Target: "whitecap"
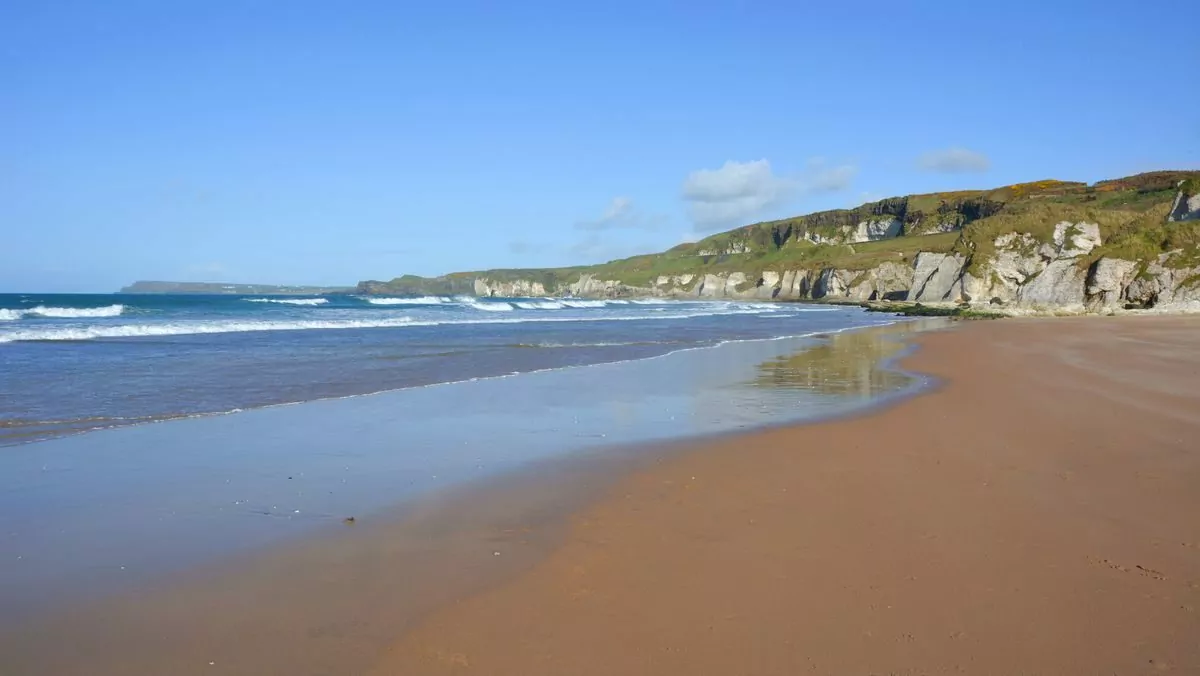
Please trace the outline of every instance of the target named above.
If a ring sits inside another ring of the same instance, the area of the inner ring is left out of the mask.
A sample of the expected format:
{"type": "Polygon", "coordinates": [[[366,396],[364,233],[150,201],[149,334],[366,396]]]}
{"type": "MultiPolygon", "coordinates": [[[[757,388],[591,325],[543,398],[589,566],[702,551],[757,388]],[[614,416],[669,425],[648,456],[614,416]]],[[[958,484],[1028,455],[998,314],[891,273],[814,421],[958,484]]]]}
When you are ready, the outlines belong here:
{"type": "Polygon", "coordinates": [[[513,303],[517,308],[533,310],[540,309],[552,310],[566,307],[563,303],[552,300],[543,300],[539,301],[519,301],[513,303]]]}
{"type": "Polygon", "coordinates": [[[249,302],[266,303],[272,303],[303,306],[314,306],[326,304],[330,301],[326,298],[249,298],[244,300],[249,302]]]}
{"type": "Polygon", "coordinates": [[[481,302],[472,299],[469,301],[464,301],[464,304],[477,310],[493,312],[501,312],[514,310],[513,306],[506,302],[498,301],[481,302]]]}
{"type": "Polygon", "coordinates": [[[27,341],[77,341],[101,338],[113,338],[274,331],[329,329],[379,328],[404,326],[412,322],[411,318],[400,317],[377,320],[326,320],[276,321],[238,321],[232,320],[212,321],[170,322],[150,324],[97,325],[80,327],[61,327],[0,332],[0,343],[27,341]]]}
{"type": "Polygon", "coordinates": [[[363,298],[369,303],[375,305],[441,305],[450,302],[447,298],[436,296],[423,296],[421,297],[408,298],[392,297],[371,297],[363,298]]]}
{"type": "Polygon", "coordinates": [[[91,308],[53,307],[39,305],[31,308],[19,310],[0,310],[0,320],[11,321],[28,317],[57,318],[95,318],[120,316],[126,307],[120,303],[108,306],[91,308]]]}
{"type": "MultiPolygon", "coordinates": [[[[701,307],[696,304],[680,304],[689,311],[682,312],[668,307],[646,308],[654,314],[590,314],[586,316],[559,316],[555,313],[542,313],[532,316],[505,318],[474,319],[414,320],[408,317],[395,317],[367,320],[244,321],[238,320],[171,322],[148,324],[97,325],[78,327],[47,327],[18,330],[7,328],[0,330],[0,343],[27,341],[58,341],[151,336],[319,329],[358,329],[452,325],[611,321],[676,320],[723,315],[759,315],[779,311],[793,312],[836,311],[842,309],[833,307],[819,308],[774,305],[765,303],[704,303],[701,307]]],[[[471,297],[469,306],[489,312],[512,311],[514,306],[502,301],[480,302],[471,297]]]]}

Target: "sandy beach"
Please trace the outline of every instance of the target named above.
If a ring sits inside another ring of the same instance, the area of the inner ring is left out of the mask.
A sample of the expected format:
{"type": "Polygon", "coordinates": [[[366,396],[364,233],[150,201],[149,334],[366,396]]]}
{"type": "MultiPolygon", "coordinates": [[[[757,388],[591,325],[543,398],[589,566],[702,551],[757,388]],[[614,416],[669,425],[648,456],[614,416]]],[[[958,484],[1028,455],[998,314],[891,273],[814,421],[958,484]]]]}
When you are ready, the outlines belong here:
{"type": "Polygon", "coordinates": [[[111,674],[802,674],[1120,674],[1200,672],[1200,324],[1197,318],[1133,317],[967,322],[924,336],[902,367],[938,378],[932,391],[859,417],[736,435],[612,461],[576,461],[452,495],[396,523],[361,523],[337,537],[317,538],[0,632],[0,673],[111,674]]]}
{"type": "Polygon", "coordinates": [[[804,3],[64,2],[0,2],[3,35],[0,176],[0,658],[0,676],[1114,676],[1200,673],[1200,96],[1197,0],[1118,8],[1074,3],[804,3]]]}
{"type": "Polygon", "coordinates": [[[1190,317],[975,322],[928,338],[904,366],[946,379],[940,390],[866,418],[760,433],[717,443],[626,479],[605,500],[575,516],[565,545],[543,563],[503,586],[442,609],[393,645],[373,674],[442,674],[1115,674],[1200,672],[1200,341],[1200,322],[1190,317]]]}

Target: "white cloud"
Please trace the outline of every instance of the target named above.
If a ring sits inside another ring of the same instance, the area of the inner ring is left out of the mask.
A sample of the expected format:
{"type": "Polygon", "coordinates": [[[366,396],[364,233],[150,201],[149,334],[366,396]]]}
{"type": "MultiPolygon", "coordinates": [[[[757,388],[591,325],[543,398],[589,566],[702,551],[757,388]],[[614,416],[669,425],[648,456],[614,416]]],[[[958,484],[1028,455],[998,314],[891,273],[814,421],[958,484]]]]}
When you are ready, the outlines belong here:
{"type": "Polygon", "coordinates": [[[721,168],[696,170],[687,176],[682,187],[682,196],[687,204],[688,213],[698,232],[708,232],[747,223],[767,210],[781,205],[802,195],[838,191],[849,187],[858,170],[852,165],[829,166],[822,158],[810,160],[803,173],[792,176],[779,176],[774,173],[768,159],[743,162],[728,160],[721,168]]]}
{"type": "Polygon", "coordinates": [[[918,158],[917,164],[920,169],[927,171],[946,173],[987,172],[990,168],[990,159],[982,153],[959,147],[953,147],[946,149],[927,152],[918,158]]]}

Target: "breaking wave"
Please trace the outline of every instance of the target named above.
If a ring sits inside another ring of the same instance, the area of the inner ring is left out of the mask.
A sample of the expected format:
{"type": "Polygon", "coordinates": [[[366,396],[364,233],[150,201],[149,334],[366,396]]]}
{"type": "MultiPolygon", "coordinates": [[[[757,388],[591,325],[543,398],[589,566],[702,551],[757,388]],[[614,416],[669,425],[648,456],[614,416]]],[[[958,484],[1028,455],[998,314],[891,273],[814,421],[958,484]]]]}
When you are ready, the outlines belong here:
{"type": "MultiPolygon", "coordinates": [[[[26,316],[80,318],[118,316],[126,307],[121,305],[93,308],[55,308],[42,306],[26,309],[0,309],[0,318],[7,321],[0,330],[0,344],[33,341],[81,341],[95,339],[274,331],[357,329],[453,325],[561,322],[679,320],[726,315],[768,315],[776,313],[796,313],[838,311],[836,307],[801,307],[772,303],[741,302],[724,303],[682,302],[672,306],[671,300],[655,307],[646,307],[640,312],[564,313],[552,312],[582,304],[582,307],[600,307],[610,301],[568,299],[484,300],[467,297],[441,300],[467,312],[442,315],[434,315],[427,312],[410,316],[387,316],[382,311],[369,318],[339,317],[335,318],[282,320],[233,318],[119,323],[104,322],[86,323],[77,322],[67,325],[17,323],[12,321],[26,316]],[[532,310],[536,312],[496,316],[516,309],[532,310]]],[[[283,299],[288,300],[326,300],[322,299],[283,299]]]]}
{"type": "MultiPolygon", "coordinates": [[[[551,297],[511,299],[482,298],[464,295],[452,296],[397,297],[356,297],[372,305],[385,306],[458,306],[483,311],[504,312],[516,309],[529,310],[595,309],[625,307],[636,305],[667,307],[673,306],[682,307],[705,303],[705,300],[678,300],[649,298],[643,299],[588,299],[551,297]]],[[[778,303],[735,302],[728,303],[732,306],[777,309],[778,303]]]]}
{"type": "Polygon", "coordinates": [[[579,348],[612,347],[646,346],[659,345],[677,345],[688,344],[684,341],[673,340],[665,341],[643,340],[645,341],[613,341],[591,342],[571,342],[567,343],[559,342],[515,343],[507,346],[515,348],[579,348]]]}
{"type": "Polygon", "coordinates": [[[478,310],[492,312],[505,312],[514,310],[514,306],[506,302],[499,302],[495,301],[485,302],[463,297],[461,300],[456,298],[456,300],[467,306],[478,310]]]}
{"type": "Polygon", "coordinates": [[[575,309],[602,308],[612,305],[627,305],[631,302],[627,300],[602,300],[558,299],[547,298],[541,300],[519,301],[512,302],[516,307],[522,309],[575,309]]]}
{"type": "Polygon", "coordinates": [[[377,328],[403,326],[413,322],[408,316],[377,320],[352,320],[248,321],[237,321],[185,322],[154,324],[135,324],[33,329],[0,333],[0,343],[28,341],[77,341],[101,338],[115,338],[270,331],[329,329],[377,328]]]}
{"type": "Polygon", "coordinates": [[[326,298],[298,298],[294,299],[260,298],[247,298],[247,302],[266,303],[273,303],[302,306],[314,306],[327,304],[330,301],[326,298]]]}
{"type": "Polygon", "coordinates": [[[32,308],[15,310],[9,309],[0,309],[0,321],[13,321],[28,317],[57,318],[92,318],[113,317],[121,315],[125,309],[125,305],[115,304],[108,306],[92,308],[50,307],[40,305],[32,308]]]}
{"type": "Polygon", "coordinates": [[[407,298],[386,297],[376,298],[364,298],[368,303],[374,305],[441,305],[452,301],[446,298],[437,296],[421,296],[423,297],[407,298]]]}

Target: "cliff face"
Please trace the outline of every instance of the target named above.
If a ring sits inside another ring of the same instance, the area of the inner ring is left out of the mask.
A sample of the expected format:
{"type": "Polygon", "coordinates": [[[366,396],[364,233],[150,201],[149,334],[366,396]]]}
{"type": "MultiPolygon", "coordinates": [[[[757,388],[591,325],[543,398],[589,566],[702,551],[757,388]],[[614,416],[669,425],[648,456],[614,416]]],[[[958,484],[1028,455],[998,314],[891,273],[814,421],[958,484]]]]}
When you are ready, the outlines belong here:
{"type": "Polygon", "coordinates": [[[1153,308],[1166,311],[1200,311],[1200,261],[1188,266],[1182,252],[1161,254],[1150,261],[1106,257],[1092,258],[1088,255],[1103,244],[1097,223],[1056,223],[1052,242],[1040,244],[1027,234],[1008,233],[993,240],[994,252],[980,260],[957,253],[918,252],[910,264],[886,262],[865,270],[826,268],[819,270],[764,271],[751,284],[745,274],[706,275],[695,284],[685,278],[665,278],[649,289],[624,289],[629,294],[644,293],[663,296],[793,300],[913,301],[931,304],[965,304],[1016,313],[1069,313],[1102,312],[1131,308],[1153,308]]]}
{"type": "Polygon", "coordinates": [[[1004,202],[989,197],[983,193],[968,192],[891,198],[850,210],[835,210],[760,225],[756,228],[769,227],[776,232],[782,231],[785,240],[792,231],[812,243],[831,244],[858,243],[888,239],[905,235],[923,235],[956,231],[972,222],[996,213],[1004,206],[1004,202]]]}
{"type": "Polygon", "coordinates": [[[1189,195],[1181,190],[1178,194],[1172,206],[1168,221],[1177,222],[1195,220],[1200,219],[1200,194],[1193,194],[1189,195]]]}
{"type": "Polygon", "coordinates": [[[1151,308],[1168,311],[1200,311],[1200,172],[1159,172],[1090,185],[1048,181],[984,191],[891,198],[850,210],[838,210],[740,228],[654,256],[642,256],[597,266],[549,270],[506,270],[451,275],[439,278],[404,277],[389,283],[365,282],[358,289],[364,293],[471,293],[482,296],[658,297],[775,300],[911,301],[979,306],[1010,313],[1062,313],[1107,312],[1125,308],[1151,308]]]}

